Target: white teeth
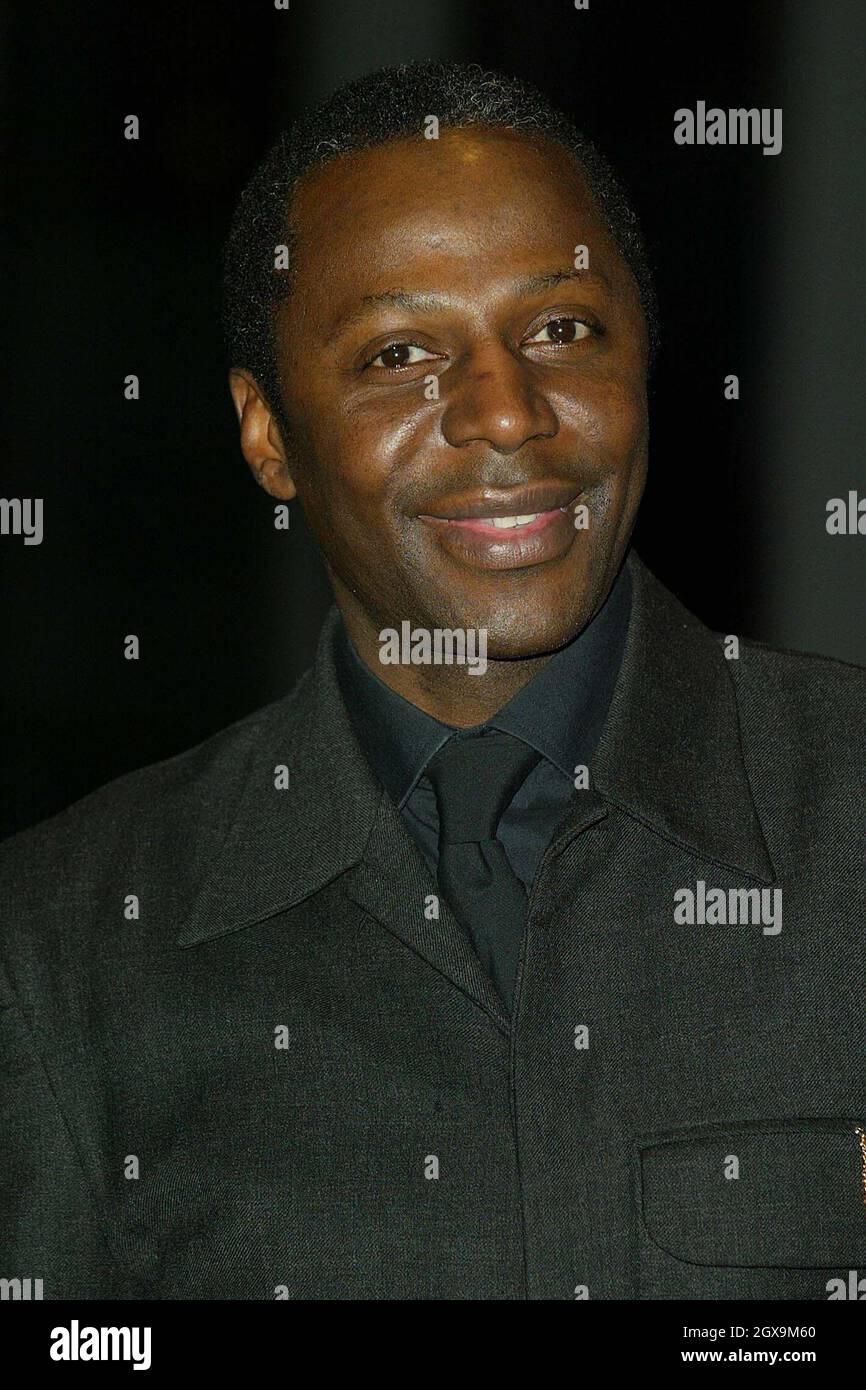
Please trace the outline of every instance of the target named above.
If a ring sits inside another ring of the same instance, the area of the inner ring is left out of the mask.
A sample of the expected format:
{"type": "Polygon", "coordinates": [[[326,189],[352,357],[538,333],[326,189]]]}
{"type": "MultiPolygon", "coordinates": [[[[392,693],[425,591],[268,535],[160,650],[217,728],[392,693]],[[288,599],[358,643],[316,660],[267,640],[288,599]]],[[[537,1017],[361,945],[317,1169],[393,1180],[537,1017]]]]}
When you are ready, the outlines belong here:
{"type": "Polygon", "coordinates": [[[537,519],[541,514],[538,513],[515,516],[508,516],[488,518],[480,518],[483,524],[492,525],[498,529],[515,528],[513,527],[525,525],[537,519]]]}

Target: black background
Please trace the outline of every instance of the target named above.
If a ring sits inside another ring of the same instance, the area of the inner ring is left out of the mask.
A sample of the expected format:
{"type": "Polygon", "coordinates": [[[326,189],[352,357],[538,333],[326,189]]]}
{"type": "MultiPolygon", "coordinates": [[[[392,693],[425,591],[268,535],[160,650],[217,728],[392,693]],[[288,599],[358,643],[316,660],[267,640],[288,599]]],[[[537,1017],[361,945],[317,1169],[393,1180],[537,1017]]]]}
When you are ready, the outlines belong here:
{"type": "Polygon", "coordinates": [[[866,663],[862,616],[862,538],[826,536],[825,504],[862,478],[862,257],[857,233],[862,205],[863,9],[853,2],[723,5],[592,0],[586,13],[570,2],[292,0],[287,12],[256,3],[19,5],[2,12],[6,283],[2,496],[44,498],[45,540],[37,547],[3,536],[2,834],[33,823],[122,772],[180,751],[283,692],[310,659],[329,592],[297,508],[288,534],[274,532],[272,503],[253,483],[239,451],[219,332],[220,247],[238,191],[282,123],[344,78],[410,57],[473,60],[534,80],[602,144],[633,190],[657,270],[665,343],[651,389],[651,473],[636,540],[650,568],[713,628],[866,663]],[[681,148],[673,143],[673,111],[704,99],[708,105],[783,107],[783,153],[769,158],[756,147],[681,148]],[[139,142],[123,139],[123,118],[133,112],[142,122],[139,142]],[[125,634],[140,635],[141,660],[123,660],[125,634]],[[124,401],[123,378],[138,373],[142,399],[124,401]],[[741,400],[724,400],[723,377],[739,375],[741,400]]]}

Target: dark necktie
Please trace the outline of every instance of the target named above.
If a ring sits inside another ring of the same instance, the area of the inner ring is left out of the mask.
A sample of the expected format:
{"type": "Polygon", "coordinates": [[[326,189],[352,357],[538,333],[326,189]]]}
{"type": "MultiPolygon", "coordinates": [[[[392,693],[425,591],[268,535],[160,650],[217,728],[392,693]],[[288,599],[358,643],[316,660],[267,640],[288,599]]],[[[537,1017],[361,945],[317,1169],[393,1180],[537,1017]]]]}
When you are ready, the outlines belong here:
{"type": "Polygon", "coordinates": [[[495,838],[499,820],[540,755],[532,748],[506,733],[492,732],[467,738],[452,737],[432,759],[426,770],[436,797],[439,817],[438,882],[446,901],[469,936],[483,967],[487,970],[506,1006],[510,1008],[523,930],[526,901],[525,889],[512,869],[502,844],[495,838]]]}

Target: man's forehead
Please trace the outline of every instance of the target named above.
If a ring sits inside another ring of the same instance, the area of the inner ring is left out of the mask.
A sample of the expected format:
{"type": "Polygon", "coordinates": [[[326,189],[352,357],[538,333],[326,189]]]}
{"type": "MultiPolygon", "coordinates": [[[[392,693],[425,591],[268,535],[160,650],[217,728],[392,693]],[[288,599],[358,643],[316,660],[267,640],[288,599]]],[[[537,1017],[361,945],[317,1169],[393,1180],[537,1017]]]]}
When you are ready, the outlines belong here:
{"type": "Polygon", "coordinates": [[[373,227],[396,233],[403,227],[425,231],[434,239],[442,216],[474,222],[479,229],[503,227],[520,220],[597,220],[597,210],[582,168],[560,145],[506,130],[445,130],[438,140],[403,139],[341,155],[307,174],[296,190],[288,218],[299,236],[351,237],[362,221],[365,234],[373,227]]]}
{"type": "Polygon", "coordinates": [[[485,273],[490,280],[521,280],[574,265],[576,243],[589,241],[597,273],[617,278],[610,260],[618,258],[580,170],[565,151],[547,141],[543,147],[507,131],[491,133],[449,132],[445,152],[424,148],[437,142],[399,142],[354,153],[321,168],[298,192],[291,216],[297,239],[297,266],[310,291],[320,297],[326,289],[353,294],[357,300],[399,287],[446,291],[449,280],[485,273]],[[464,154],[484,156],[494,147],[481,178],[477,162],[471,175],[464,154]],[[313,279],[303,275],[305,262],[313,279]]]}
{"type": "Polygon", "coordinates": [[[435,139],[425,139],[422,133],[411,137],[402,136],[342,153],[311,169],[302,182],[308,185],[337,176],[342,179],[399,178],[402,166],[412,163],[425,170],[428,178],[434,178],[451,169],[458,175],[477,172],[479,166],[501,163],[516,171],[530,163],[548,167],[550,174],[583,173],[579,163],[559,142],[538,132],[480,125],[464,127],[443,127],[435,139]]]}

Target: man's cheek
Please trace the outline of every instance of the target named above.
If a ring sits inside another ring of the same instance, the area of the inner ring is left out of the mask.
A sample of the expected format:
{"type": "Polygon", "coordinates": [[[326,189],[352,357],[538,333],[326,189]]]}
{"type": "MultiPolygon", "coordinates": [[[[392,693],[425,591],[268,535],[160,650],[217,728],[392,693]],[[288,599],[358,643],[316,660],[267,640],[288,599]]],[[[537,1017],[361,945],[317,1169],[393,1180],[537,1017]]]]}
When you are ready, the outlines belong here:
{"type": "Polygon", "coordinates": [[[628,436],[639,428],[646,412],[645,394],[641,383],[627,374],[616,373],[583,383],[579,401],[573,407],[573,417],[576,425],[587,439],[601,440],[628,436]]]}
{"type": "Polygon", "coordinates": [[[381,507],[381,502],[375,494],[337,486],[329,490],[327,506],[324,511],[322,543],[324,547],[333,550],[338,549],[347,559],[354,570],[386,563],[393,549],[393,541],[381,507]]]}

